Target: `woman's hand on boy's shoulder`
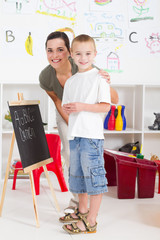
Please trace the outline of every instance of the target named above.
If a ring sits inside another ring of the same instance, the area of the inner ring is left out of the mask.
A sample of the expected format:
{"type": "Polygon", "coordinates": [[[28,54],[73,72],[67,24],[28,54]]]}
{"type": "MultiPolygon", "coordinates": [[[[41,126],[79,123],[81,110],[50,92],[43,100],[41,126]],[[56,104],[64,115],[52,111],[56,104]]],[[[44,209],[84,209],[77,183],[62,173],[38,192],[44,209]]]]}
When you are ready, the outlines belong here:
{"type": "Polygon", "coordinates": [[[102,69],[100,69],[98,73],[104,78],[105,78],[108,84],[110,84],[111,83],[110,78],[110,77],[109,73],[102,69]]]}

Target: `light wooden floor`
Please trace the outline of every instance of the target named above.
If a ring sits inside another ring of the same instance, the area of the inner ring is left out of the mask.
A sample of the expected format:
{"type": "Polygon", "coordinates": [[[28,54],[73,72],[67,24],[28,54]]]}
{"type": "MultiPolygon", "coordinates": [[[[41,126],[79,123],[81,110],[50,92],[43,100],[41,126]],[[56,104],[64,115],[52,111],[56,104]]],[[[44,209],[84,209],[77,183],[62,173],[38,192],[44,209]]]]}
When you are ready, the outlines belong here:
{"type": "MultiPolygon", "coordinates": [[[[0,219],[0,240],[7,240],[13,239],[18,240],[54,240],[65,240],[74,239],[78,240],[97,239],[101,240],[105,239],[112,240],[160,240],[160,194],[157,194],[158,185],[156,181],[155,197],[150,199],[140,199],[136,198],[131,200],[123,200],[117,199],[117,187],[109,187],[109,192],[104,195],[100,211],[97,219],[98,225],[98,229],[96,234],[74,235],[70,235],[64,232],[62,225],[58,220],[59,217],[63,215],[63,210],[68,204],[71,195],[69,192],[61,193],[55,174],[51,173],[50,175],[52,183],[53,183],[56,195],[62,211],[59,213],[55,210],[53,199],[46,179],[42,175],[41,182],[41,191],[39,196],[36,196],[39,216],[40,228],[36,227],[30,184],[29,180],[17,180],[17,188],[15,191],[11,190],[12,184],[12,180],[8,180],[7,189],[1,218],[0,219]]],[[[3,183],[1,180],[0,185],[0,194],[2,191],[3,183]]]]}

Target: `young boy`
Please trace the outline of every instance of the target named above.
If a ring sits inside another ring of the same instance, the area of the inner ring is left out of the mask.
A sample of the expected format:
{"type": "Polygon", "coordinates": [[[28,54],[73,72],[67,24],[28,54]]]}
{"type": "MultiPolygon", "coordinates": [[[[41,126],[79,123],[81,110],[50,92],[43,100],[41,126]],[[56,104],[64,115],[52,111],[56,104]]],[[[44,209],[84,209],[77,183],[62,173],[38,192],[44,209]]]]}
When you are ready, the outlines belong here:
{"type": "Polygon", "coordinates": [[[98,73],[97,69],[92,66],[96,53],[96,49],[94,41],[90,36],[82,34],[78,36],[73,40],[71,48],[71,55],[78,67],[78,72],[70,78],[67,81],[64,88],[64,92],[62,102],[63,110],[69,115],[68,132],[68,137],[70,145],[70,158],[69,181],[69,187],[71,192],[78,193],[79,199],[79,209],[76,210],[74,214],[67,214],[59,220],[64,223],[67,222],[73,223],[68,225],[64,225],[63,227],[68,233],[75,234],[92,232],[96,232],[97,225],[96,220],[100,205],[101,204],[102,194],[107,191],[107,181],[105,177],[104,161],[103,156],[103,145],[104,141],[103,128],[103,121],[104,113],[108,112],[110,108],[110,88],[108,84],[98,73]],[[88,195],[90,196],[89,212],[88,209],[88,195]]]}

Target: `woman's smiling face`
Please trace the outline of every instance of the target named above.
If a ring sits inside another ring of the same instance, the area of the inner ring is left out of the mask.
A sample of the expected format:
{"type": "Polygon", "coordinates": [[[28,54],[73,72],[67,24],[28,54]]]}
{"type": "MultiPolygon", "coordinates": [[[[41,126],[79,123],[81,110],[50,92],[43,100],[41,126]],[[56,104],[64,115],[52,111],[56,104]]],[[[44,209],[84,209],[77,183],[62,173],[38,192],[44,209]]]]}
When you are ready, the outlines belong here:
{"type": "Polygon", "coordinates": [[[56,68],[60,68],[68,59],[69,55],[70,55],[63,39],[59,38],[55,38],[55,39],[48,40],[46,49],[47,57],[48,60],[52,67],[56,69],[56,68]]]}

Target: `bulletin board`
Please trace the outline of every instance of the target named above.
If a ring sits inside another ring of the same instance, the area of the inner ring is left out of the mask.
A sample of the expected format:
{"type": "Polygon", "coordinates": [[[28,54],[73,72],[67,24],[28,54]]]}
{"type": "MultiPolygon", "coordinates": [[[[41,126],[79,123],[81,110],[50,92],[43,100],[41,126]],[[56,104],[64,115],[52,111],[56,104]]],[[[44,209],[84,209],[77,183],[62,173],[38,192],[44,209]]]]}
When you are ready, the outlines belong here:
{"type": "Polygon", "coordinates": [[[155,84],[159,83],[160,75],[159,67],[160,59],[160,1],[156,0],[87,0],[83,1],[79,0],[23,0],[19,1],[15,0],[0,0],[0,63],[1,69],[0,82],[16,82],[39,83],[38,77],[41,70],[48,65],[45,50],[45,41],[49,33],[57,30],[64,31],[69,36],[70,42],[76,36],[83,33],[88,34],[94,38],[98,53],[95,60],[95,64],[100,68],[104,69],[110,73],[112,83],[119,84],[123,83],[132,84],[137,84],[150,83],[155,84]]]}

